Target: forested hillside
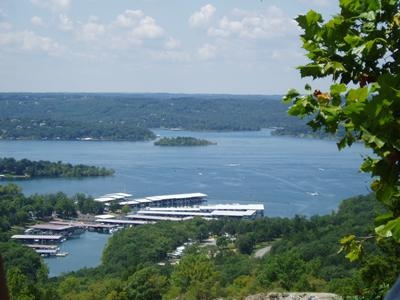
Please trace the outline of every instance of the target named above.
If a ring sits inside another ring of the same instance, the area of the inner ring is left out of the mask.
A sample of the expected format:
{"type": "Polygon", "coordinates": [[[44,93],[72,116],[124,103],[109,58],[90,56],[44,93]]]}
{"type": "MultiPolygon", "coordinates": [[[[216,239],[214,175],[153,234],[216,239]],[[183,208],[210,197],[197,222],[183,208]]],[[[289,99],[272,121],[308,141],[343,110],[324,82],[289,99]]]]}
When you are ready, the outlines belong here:
{"type": "Polygon", "coordinates": [[[81,164],[77,165],[73,165],[68,163],[44,161],[32,161],[27,159],[17,160],[13,158],[0,158],[0,175],[5,178],[22,177],[30,178],[31,177],[79,177],[102,176],[109,176],[114,174],[114,170],[108,169],[102,167],[90,166],[81,164]]]}
{"type": "MultiPolygon", "coordinates": [[[[72,214],[93,201],[78,195],[78,205],[63,195],[25,197],[17,187],[11,185],[0,188],[0,210],[2,218],[0,251],[4,257],[10,289],[14,298],[25,296],[31,299],[174,299],[211,299],[222,297],[239,299],[247,295],[267,291],[327,291],[347,295],[360,295],[378,300],[393,282],[400,270],[399,251],[388,239],[377,246],[373,243],[369,244],[362,260],[355,263],[350,262],[338,253],[339,245],[338,240],[349,231],[363,237],[370,234],[372,221],[382,210],[373,196],[360,196],[344,201],[337,212],[330,215],[307,218],[298,216],[292,219],[282,218],[263,218],[252,221],[219,220],[209,221],[198,219],[182,222],[162,222],[152,225],[145,225],[122,230],[113,235],[104,251],[101,265],[93,269],[85,269],[51,280],[47,278],[46,269],[41,260],[34,252],[8,240],[11,233],[18,232],[23,224],[31,221],[28,211],[43,206],[35,203],[47,203],[47,216],[52,210],[72,214]],[[189,245],[177,265],[167,258],[169,253],[189,241],[189,245]],[[272,251],[261,258],[254,258],[255,250],[272,244],[272,251]],[[214,237],[217,243],[205,244],[204,239],[214,237]]],[[[40,216],[40,209],[35,216],[40,216]]]]}
{"type": "Polygon", "coordinates": [[[164,94],[59,94],[1,93],[0,98],[0,137],[6,139],[76,139],[88,137],[106,140],[140,140],[153,139],[154,135],[147,129],[152,128],[180,128],[192,130],[258,130],[262,128],[295,126],[305,123],[290,117],[286,114],[287,107],[281,103],[281,96],[194,95],[164,94]]]}

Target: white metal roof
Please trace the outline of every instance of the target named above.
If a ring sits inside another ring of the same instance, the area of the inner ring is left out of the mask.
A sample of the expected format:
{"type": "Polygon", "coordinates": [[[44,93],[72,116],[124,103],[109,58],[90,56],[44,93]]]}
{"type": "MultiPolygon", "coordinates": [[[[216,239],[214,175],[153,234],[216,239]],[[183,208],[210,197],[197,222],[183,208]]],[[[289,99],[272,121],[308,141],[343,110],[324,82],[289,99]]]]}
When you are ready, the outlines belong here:
{"type": "Polygon", "coordinates": [[[194,212],[174,211],[155,211],[145,210],[141,210],[137,212],[138,214],[149,215],[158,215],[177,216],[198,216],[203,217],[201,216],[207,217],[211,217],[211,214],[207,212],[194,212]]]}
{"type": "Polygon", "coordinates": [[[180,194],[164,195],[146,197],[146,199],[154,201],[170,200],[179,199],[201,198],[207,197],[207,194],[199,193],[188,193],[184,194],[180,194]]]}
{"type": "Polygon", "coordinates": [[[182,221],[192,219],[192,217],[171,217],[161,216],[143,215],[135,214],[133,215],[128,215],[125,217],[132,219],[139,219],[159,221],[164,221],[162,220],[169,221],[182,221]]]}
{"type": "Polygon", "coordinates": [[[39,239],[46,240],[57,240],[62,238],[62,236],[60,235],[14,235],[10,238],[15,239],[36,239],[41,240],[39,239]]]}
{"type": "Polygon", "coordinates": [[[24,246],[27,246],[31,248],[46,249],[56,249],[60,246],[56,245],[48,245],[32,244],[27,244],[24,246]]]}
{"type": "Polygon", "coordinates": [[[179,211],[194,212],[198,211],[199,213],[200,209],[199,207],[150,207],[146,209],[152,211],[179,211]]]}
{"type": "Polygon", "coordinates": [[[197,217],[195,216],[204,217],[244,217],[253,216],[256,212],[255,210],[239,211],[218,210],[214,210],[210,212],[202,211],[177,211],[171,210],[167,211],[145,210],[141,210],[136,213],[139,214],[145,215],[168,216],[188,216],[197,217]]]}
{"type": "Polygon", "coordinates": [[[126,201],[120,202],[120,205],[132,205],[139,204],[139,202],[135,200],[128,200],[130,201],[126,201]]]}
{"type": "Polygon", "coordinates": [[[212,217],[213,216],[219,216],[224,217],[222,216],[231,217],[229,216],[236,217],[244,217],[253,216],[256,212],[255,210],[239,211],[218,210],[215,210],[211,212],[212,217]]]}
{"type": "Polygon", "coordinates": [[[150,222],[139,220],[129,220],[111,219],[97,219],[94,221],[103,223],[120,224],[125,224],[140,225],[152,223],[150,222]]]}
{"type": "Polygon", "coordinates": [[[35,249],[36,253],[41,254],[55,254],[57,253],[57,249],[35,249]]]}
{"type": "Polygon", "coordinates": [[[28,227],[35,229],[44,230],[50,230],[61,231],[71,229],[76,227],[77,226],[62,224],[64,225],[59,224],[49,223],[45,224],[36,224],[28,227]]]}
{"type": "Polygon", "coordinates": [[[140,198],[138,199],[134,199],[134,201],[137,201],[139,203],[148,203],[153,202],[151,200],[144,198],[140,198]]]}
{"type": "Polygon", "coordinates": [[[108,202],[117,200],[116,198],[110,197],[98,197],[100,198],[95,198],[94,201],[101,202],[108,202]]]}
{"type": "Polygon", "coordinates": [[[108,197],[117,199],[121,199],[129,197],[133,196],[131,195],[133,194],[121,193],[109,193],[111,194],[107,194],[101,197],[108,197]]]}
{"type": "Polygon", "coordinates": [[[100,215],[96,215],[95,218],[100,219],[110,219],[115,218],[115,216],[110,214],[104,214],[100,215]]]}
{"type": "Polygon", "coordinates": [[[235,203],[237,204],[223,204],[211,205],[199,206],[200,210],[244,210],[242,211],[251,210],[264,210],[264,205],[262,204],[239,204],[235,203]]]}

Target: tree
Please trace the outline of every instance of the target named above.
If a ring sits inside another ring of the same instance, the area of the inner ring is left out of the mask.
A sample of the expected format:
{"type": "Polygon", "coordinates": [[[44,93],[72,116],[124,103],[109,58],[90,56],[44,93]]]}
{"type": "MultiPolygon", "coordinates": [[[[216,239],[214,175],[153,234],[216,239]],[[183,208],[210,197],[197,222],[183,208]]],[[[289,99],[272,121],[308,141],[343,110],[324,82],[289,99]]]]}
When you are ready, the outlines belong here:
{"type": "Polygon", "coordinates": [[[362,252],[364,241],[373,237],[379,239],[390,239],[400,243],[400,191],[399,187],[400,161],[400,68],[398,62],[400,58],[400,2],[395,0],[340,0],[340,12],[325,23],[320,14],[312,10],[296,19],[303,31],[302,37],[303,45],[311,62],[298,68],[302,77],[323,78],[331,78],[333,82],[329,91],[312,90],[310,85],[305,86],[306,93],[302,95],[296,90],[291,89],[283,99],[288,103],[292,103],[288,114],[309,118],[308,125],[315,130],[322,129],[330,133],[337,133],[340,128],[345,132],[338,143],[338,148],[342,149],[356,141],[360,141],[374,152],[374,156],[365,158],[360,170],[370,173],[374,178],[370,188],[376,193],[377,199],[386,207],[387,213],[378,216],[375,221],[375,234],[367,237],[356,237],[352,235],[345,237],[341,241],[344,250],[348,251],[347,257],[351,260],[357,259],[362,252]]]}
{"type": "Polygon", "coordinates": [[[218,287],[219,283],[219,275],[216,271],[212,261],[203,254],[191,254],[183,256],[183,257],[171,275],[171,280],[173,284],[172,288],[176,288],[183,294],[188,293],[183,297],[186,299],[212,299],[216,297],[213,294],[218,287]]]}
{"type": "Polygon", "coordinates": [[[253,234],[249,233],[251,234],[247,234],[239,235],[237,239],[236,240],[236,246],[241,253],[246,254],[251,254],[255,245],[255,240],[253,234]]]}
{"type": "Polygon", "coordinates": [[[147,299],[151,300],[162,299],[162,294],[165,290],[167,286],[167,279],[165,276],[161,275],[159,270],[154,267],[148,267],[140,270],[136,272],[128,278],[127,283],[125,290],[127,293],[129,299],[147,299]]]}

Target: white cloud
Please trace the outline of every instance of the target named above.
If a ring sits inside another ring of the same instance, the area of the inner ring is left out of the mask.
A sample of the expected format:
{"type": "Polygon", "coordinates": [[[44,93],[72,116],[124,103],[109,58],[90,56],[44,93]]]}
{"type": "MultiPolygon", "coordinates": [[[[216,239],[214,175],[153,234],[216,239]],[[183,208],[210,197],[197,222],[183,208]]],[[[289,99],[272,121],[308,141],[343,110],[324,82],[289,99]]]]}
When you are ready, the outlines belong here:
{"type": "Polygon", "coordinates": [[[164,47],[169,50],[172,50],[180,47],[181,44],[180,41],[171,37],[169,37],[164,44],[164,47]]]}
{"type": "Polygon", "coordinates": [[[56,56],[61,54],[64,48],[50,38],[38,35],[32,31],[18,31],[16,32],[4,32],[0,33],[0,46],[4,46],[15,47],[16,49],[29,52],[38,51],[46,52],[47,54],[56,56]]]}
{"type": "Polygon", "coordinates": [[[267,10],[259,12],[245,11],[246,10],[235,9],[230,16],[225,16],[220,19],[217,27],[210,27],[207,32],[209,36],[226,38],[227,37],[234,37],[246,39],[269,39],[295,33],[297,32],[297,25],[291,18],[283,13],[280,9],[275,6],[270,6],[267,10]]]}
{"type": "Polygon", "coordinates": [[[115,20],[114,24],[120,27],[132,27],[137,25],[140,19],[144,17],[144,15],[143,11],[139,10],[126,10],[125,12],[117,16],[116,20],[115,20]]]}
{"type": "Polygon", "coordinates": [[[59,14],[59,28],[63,31],[70,31],[74,29],[74,22],[67,17],[67,16],[63,14],[59,14]]]}
{"type": "Polygon", "coordinates": [[[145,17],[141,19],[138,26],[134,28],[133,32],[133,36],[134,36],[140,39],[153,39],[161,37],[164,33],[164,29],[158,25],[156,21],[152,17],[146,16],[145,17]]]}
{"type": "Polygon", "coordinates": [[[158,39],[164,37],[165,30],[157,23],[155,19],[146,15],[142,10],[126,10],[121,14],[119,14],[113,22],[106,26],[107,33],[110,37],[108,46],[114,49],[127,49],[143,45],[145,40],[158,39]]]}
{"type": "Polygon", "coordinates": [[[30,0],[32,4],[39,6],[50,9],[54,11],[60,11],[65,10],[69,8],[71,3],[71,0],[30,0]]]}
{"type": "Polygon", "coordinates": [[[207,25],[213,16],[216,10],[216,9],[213,5],[209,4],[205,5],[206,6],[201,7],[200,11],[198,11],[192,14],[189,19],[189,25],[192,27],[199,27],[207,25]]]}
{"type": "Polygon", "coordinates": [[[197,53],[200,59],[204,60],[208,60],[214,58],[216,55],[217,48],[214,46],[210,44],[206,44],[199,48],[197,52],[197,53]]]}
{"type": "Polygon", "coordinates": [[[40,17],[36,16],[33,16],[30,21],[32,25],[40,27],[45,25],[43,21],[40,17]]]}
{"type": "Polygon", "coordinates": [[[166,50],[168,51],[155,51],[151,52],[151,57],[156,60],[166,61],[175,62],[189,62],[193,59],[192,58],[190,54],[184,51],[166,50]]]}
{"type": "Polygon", "coordinates": [[[6,31],[11,30],[12,26],[10,23],[6,22],[0,22],[0,31],[6,31]]]}
{"type": "Polygon", "coordinates": [[[105,25],[98,23],[92,19],[93,20],[90,20],[86,23],[81,25],[77,32],[76,32],[78,39],[83,40],[89,42],[97,40],[99,37],[105,33],[106,29],[105,25]]]}

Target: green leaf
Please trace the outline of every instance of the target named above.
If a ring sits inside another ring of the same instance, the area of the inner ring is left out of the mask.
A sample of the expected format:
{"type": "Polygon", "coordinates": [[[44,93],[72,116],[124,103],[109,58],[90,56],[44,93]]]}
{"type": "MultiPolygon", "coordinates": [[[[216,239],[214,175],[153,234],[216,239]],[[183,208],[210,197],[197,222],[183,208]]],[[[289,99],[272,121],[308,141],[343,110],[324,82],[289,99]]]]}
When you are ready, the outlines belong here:
{"type": "Polygon", "coordinates": [[[378,226],[385,224],[389,221],[393,219],[393,214],[392,212],[388,212],[388,213],[380,215],[375,218],[375,225],[378,226]]]}
{"type": "Polygon", "coordinates": [[[330,89],[330,93],[333,95],[340,95],[340,94],[345,92],[347,90],[347,86],[344,84],[334,84],[332,85],[331,85],[330,89]]]}
{"type": "Polygon", "coordinates": [[[392,237],[398,242],[400,242],[400,218],[398,218],[390,221],[385,224],[386,225],[381,225],[375,228],[375,232],[381,237],[387,238],[388,237],[392,237]]]}
{"type": "Polygon", "coordinates": [[[362,135],[362,139],[368,143],[369,145],[373,144],[378,148],[382,148],[385,144],[378,136],[374,135],[369,132],[365,130],[364,130],[362,135]]]}
{"type": "Polygon", "coordinates": [[[324,71],[327,72],[331,73],[338,72],[346,72],[346,70],[342,63],[335,61],[330,61],[332,62],[328,62],[324,67],[324,71]]]}
{"type": "Polygon", "coordinates": [[[283,98],[283,102],[286,103],[291,103],[293,100],[294,99],[300,95],[296,89],[290,89],[287,93],[283,98]]]}
{"type": "Polygon", "coordinates": [[[379,0],[367,0],[369,1],[363,0],[340,0],[340,6],[342,9],[342,14],[345,15],[350,15],[352,16],[361,14],[370,11],[374,11],[379,10],[381,6],[379,0]]]}
{"type": "Polygon", "coordinates": [[[351,102],[361,102],[365,101],[368,97],[368,87],[364,87],[362,88],[354,89],[350,89],[347,95],[346,99],[351,102]]]}
{"type": "Polygon", "coordinates": [[[299,26],[306,30],[314,25],[316,25],[321,22],[323,21],[322,16],[322,15],[318,13],[313,10],[309,10],[306,15],[302,15],[298,16],[295,20],[298,22],[299,26]]]}
{"type": "Polygon", "coordinates": [[[323,73],[323,65],[319,64],[306,64],[308,65],[298,67],[298,68],[300,71],[301,77],[306,77],[310,76],[314,78],[320,77],[323,73]]]}
{"type": "Polygon", "coordinates": [[[350,243],[355,240],[356,236],[355,238],[355,235],[349,235],[344,237],[340,240],[340,244],[345,245],[350,243]]]}
{"type": "Polygon", "coordinates": [[[363,40],[359,35],[347,34],[344,38],[345,42],[351,46],[353,48],[359,45],[362,41],[363,40]]]}

